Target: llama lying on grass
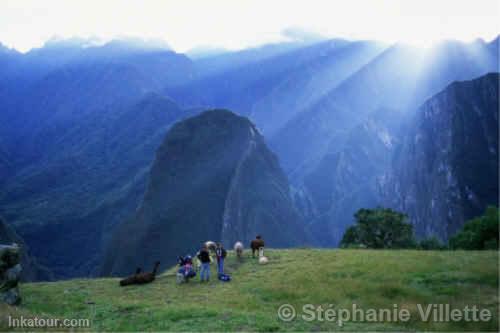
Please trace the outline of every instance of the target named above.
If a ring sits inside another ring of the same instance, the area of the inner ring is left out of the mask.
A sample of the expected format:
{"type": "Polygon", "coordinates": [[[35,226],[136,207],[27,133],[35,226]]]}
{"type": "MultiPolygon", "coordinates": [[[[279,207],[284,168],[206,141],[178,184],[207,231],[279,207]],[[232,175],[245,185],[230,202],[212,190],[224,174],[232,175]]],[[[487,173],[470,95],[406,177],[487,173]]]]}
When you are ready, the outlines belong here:
{"type": "Polygon", "coordinates": [[[141,273],[141,268],[137,268],[135,274],[126,278],[121,280],[120,282],[120,286],[125,286],[135,284],[144,284],[149,283],[154,281],[160,264],[160,262],[156,262],[154,268],[152,272],[149,272],[141,273]]]}

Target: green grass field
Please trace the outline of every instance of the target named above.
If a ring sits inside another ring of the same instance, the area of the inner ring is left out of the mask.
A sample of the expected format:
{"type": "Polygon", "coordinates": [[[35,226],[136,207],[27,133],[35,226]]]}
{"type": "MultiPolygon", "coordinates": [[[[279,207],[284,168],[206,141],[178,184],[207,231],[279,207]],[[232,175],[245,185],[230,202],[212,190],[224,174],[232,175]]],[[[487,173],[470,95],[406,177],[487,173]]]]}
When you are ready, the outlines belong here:
{"type": "Polygon", "coordinates": [[[225,284],[214,279],[208,284],[199,284],[198,277],[187,284],[177,285],[172,270],[164,273],[151,285],[118,287],[118,279],[80,279],[50,283],[31,283],[20,285],[24,303],[18,308],[2,306],[0,310],[0,329],[8,330],[8,316],[50,318],[92,318],[92,330],[117,331],[314,331],[348,330],[443,331],[497,331],[499,306],[498,287],[498,251],[401,251],[296,249],[292,250],[266,250],[270,261],[268,265],[258,265],[257,260],[246,256],[240,263],[231,252],[227,261],[227,270],[234,280],[225,284]],[[354,302],[360,309],[392,309],[395,303],[399,309],[408,309],[412,315],[408,322],[346,322],[340,327],[337,321],[307,321],[299,317],[289,322],[278,320],[277,309],[284,303],[293,305],[299,314],[304,304],[318,306],[351,309],[354,302]],[[449,304],[453,308],[462,308],[467,305],[490,309],[493,318],[486,322],[422,322],[416,304],[449,304]],[[96,305],[88,305],[89,300],[96,305]]]}

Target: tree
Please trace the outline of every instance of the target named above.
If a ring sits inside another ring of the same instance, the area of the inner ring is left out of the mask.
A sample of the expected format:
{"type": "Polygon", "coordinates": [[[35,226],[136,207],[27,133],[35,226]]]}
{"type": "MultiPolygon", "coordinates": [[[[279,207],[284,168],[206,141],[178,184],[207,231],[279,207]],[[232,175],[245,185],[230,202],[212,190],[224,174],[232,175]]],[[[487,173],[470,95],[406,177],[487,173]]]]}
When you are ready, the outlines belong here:
{"type": "Polygon", "coordinates": [[[359,245],[359,241],[357,233],[357,228],[354,226],[352,226],[347,229],[346,230],[343,237],[341,241],[341,245],[342,247],[353,246],[359,245]]]}
{"type": "Polygon", "coordinates": [[[450,239],[449,244],[452,249],[479,250],[498,249],[499,247],[499,209],[493,206],[489,206],[486,210],[483,216],[477,217],[465,223],[462,229],[452,237],[450,239]]]}
{"type": "Polygon", "coordinates": [[[375,209],[361,209],[357,211],[355,215],[356,221],[355,225],[347,229],[341,242],[341,247],[348,247],[355,246],[379,249],[382,248],[406,248],[414,246],[415,242],[413,236],[413,229],[412,225],[406,222],[407,218],[405,214],[386,208],[377,208],[375,209]]]}

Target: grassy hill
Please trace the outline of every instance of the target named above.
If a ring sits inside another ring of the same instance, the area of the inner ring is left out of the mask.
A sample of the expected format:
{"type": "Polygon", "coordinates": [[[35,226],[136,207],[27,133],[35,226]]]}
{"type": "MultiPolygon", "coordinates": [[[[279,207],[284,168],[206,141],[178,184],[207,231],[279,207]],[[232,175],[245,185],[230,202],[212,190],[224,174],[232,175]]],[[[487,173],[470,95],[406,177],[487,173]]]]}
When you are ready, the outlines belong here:
{"type": "Polygon", "coordinates": [[[396,330],[497,331],[499,306],[498,289],[498,251],[467,252],[343,250],[298,249],[294,250],[266,250],[270,261],[268,265],[258,265],[257,260],[246,256],[240,263],[231,252],[226,268],[234,280],[225,284],[214,279],[209,284],[200,284],[197,278],[188,284],[176,285],[173,269],[162,274],[151,285],[118,287],[118,279],[80,279],[48,283],[31,283],[22,285],[23,305],[18,308],[0,307],[0,329],[7,329],[7,315],[46,318],[92,318],[92,330],[121,331],[156,331],[160,330],[183,331],[265,331],[396,330]],[[336,308],[351,309],[354,302],[361,309],[393,309],[393,303],[410,311],[411,319],[407,322],[392,323],[346,322],[340,327],[337,322],[308,321],[298,318],[289,322],[279,321],[277,309],[284,303],[292,304],[299,314],[304,304],[323,305],[326,309],[331,303],[336,308]],[[493,316],[490,322],[451,322],[445,323],[421,322],[416,304],[446,304],[462,309],[466,305],[489,309],[493,316]]]}

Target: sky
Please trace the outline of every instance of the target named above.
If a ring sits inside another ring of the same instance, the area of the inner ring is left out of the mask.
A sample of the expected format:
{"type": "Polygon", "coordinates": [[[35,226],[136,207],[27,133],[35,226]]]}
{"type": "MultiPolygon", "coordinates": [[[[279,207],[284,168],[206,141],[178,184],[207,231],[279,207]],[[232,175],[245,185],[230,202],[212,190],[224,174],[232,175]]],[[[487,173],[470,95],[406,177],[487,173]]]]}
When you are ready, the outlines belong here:
{"type": "Polygon", "coordinates": [[[325,36],[352,39],[373,39],[392,43],[398,41],[418,45],[429,45],[441,39],[472,40],[476,38],[491,40],[500,33],[500,0],[331,0],[327,1],[313,0],[266,0],[162,0],[81,0],[0,0],[0,42],[24,52],[34,47],[38,47],[51,38],[96,37],[106,40],[119,36],[129,36],[145,38],[164,39],[175,51],[184,52],[195,47],[204,46],[237,49],[290,39],[283,31],[305,30],[325,36]]]}

